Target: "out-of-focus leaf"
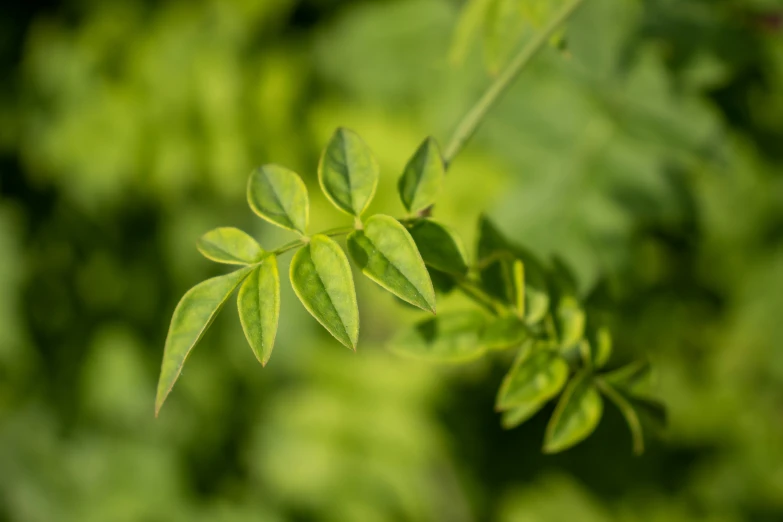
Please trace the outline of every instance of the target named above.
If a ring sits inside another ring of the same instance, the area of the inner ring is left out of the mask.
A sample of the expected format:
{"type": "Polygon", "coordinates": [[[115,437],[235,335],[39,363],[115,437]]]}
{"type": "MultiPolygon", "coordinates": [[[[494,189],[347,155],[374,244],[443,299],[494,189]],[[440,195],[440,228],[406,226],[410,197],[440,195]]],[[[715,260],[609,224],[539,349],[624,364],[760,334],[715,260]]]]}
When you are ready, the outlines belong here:
{"type": "Polygon", "coordinates": [[[530,324],[540,321],[547,313],[550,301],[545,274],[542,265],[532,254],[509,242],[486,216],[481,216],[479,223],[479,238],[477,248],[477,263],[480,268],[481,285],[487,293],[511,306],[516,306],[517,290],[514,280],[513,262],[518,259],[524,263],[524,274],[525,320],[530,324]]]}
{"type": "Polygon", "coordinates": [[[518,346],[529,337],[529,333],[528,329],[522,321],[516,316],[507,316],[494,319],[489,322],[484,332],[483,338],[483,342],[488,349],[497,349],[499,350],[518,346]]]}
{"type": "Polygon", "coordinates": [[[632,406],[638,415],[640,420],[643,425],[661,431],[667,427],[667,413],[665,405],[658,401],[653,399],[625,393],[621,390],[619,390],[632,406]]]}
{"type": "Polygon", "coordinates": [[[360,216],[372,199],[377,186],[379,174],[379,166],[372,152],[362,139],[353,131],[343,128],[338,128],[323,152],[318,167],[318,175],[321,188],[329,200],[339,209],[353,216],[360,216]]]}
{"type": "Polygon", "coordinates": [[[429,274],[410,234],[396,219],[383,215],[375,215],[366,220],[363,230],[357,230],[349,235],[347,241],[349,253],[365,275],[398,297],[422,309],[435,313],[435,294],[429,274]]]}
{"type": "Polygon", "coordinates": [[[469,0],[463,8],[460,15],[454,34],[450,51],[450,59],[453,64],[461,64],[464,60],[468,52],[468,50],[483,26],[490,6],[494,0],[469,0]]]}
{"type": "Polygon", "coordinates": [[[402,332],[393,338],[389,345],[391,351],[398,354],[432,362],[453,363],[464,362],[475,359],[483,355],[486,349],[482,342],[482,334],[486,324],[485,316],[477,311],[447,312],[437,317],[425,320],[402,332]]]}
{"type": "Polygon", "coordinates": [[[445,168],[443,159],[437,142],[429,136],[420,146],[408,162],[398,183],[398,189],[403,204],[409,213],[415,213],[433,204],[442,184],[445,168]]]}
{"type": "MultiPolygon", "coordinates": [[[[529,416],[534,413],[548,401],[559,393],[568,379],[569,369],[567,362],[555,351],[534,345],[524,349],[504,379],[499,390],[496,402],[496,410],[501,411],[524,407],[529,416]]],[[[515,415],[520,423],[521,411],[517,411],[515,415]]]]}
{"type": "Polygon", "coordinates": [[[604,326],[598,327],[589,327],[587,331],[587,338],[584,340],[588,343],[589,349],[589,353],[592,364],[595,368],[601,368],[605,366],[611,356],[612,350],[612,336],[610,330],[604,326]]]}
{"type": "Polygon", "coordinates": [[[435,291],[445,294],[449,293],[457,286],[457,280],[453,275],[431,267],[427,267],[435,291]]]}
{"type": "Polygon", "coordinates": [[[221,227],[210,231],[203,235],[197,242],[197,248],[206,258],[221,263],[245,265],[255,263],[260,259],[264,252],[258,243],[250,236],[241,230],[231,227],[221,227]]]}
{"type": "Polygon", "coordinates": [[[290,278],[294,291],[307,310],[337,339],[346,346],[355,350],[358,341],[359,317],[354,285],[351,271],[347,258],[336,242],[324,235],[316,235],[294,255],[290,267],[290,278]]]}
{"type": "Polygon", "coordinates": [[[309,211],[307,189],[298,174],[286,168],[276,165],[265,165],[256,169],[251,175],[248,182],[247,197],[249,205],[258,216],[274,224],[297,232],[304,235],[307,227],[309,211]]]}
{"type": "Polygon", "coordinates": [[[602,377],[604,381],[617,388],[627,390],[633,390],[643,379],[649,375],[651,367],[648,361],[644,360],[638,360],[606,373],[602,377]]]}
{"type": "Polygon", "coordinates": [[[592,381],[592,375],[588,372],[582,372],[574,377],[567,387],[560,399],[546,429],[545,439],[543,449],[544,453],[557,453],[573,446],[591,434],[599,423],[603,410],[603,402],[592,381]]]}
{"type": "Polygon", "coordinates": [[[638,455],[644,453],[644,436],[640,419],[632,404],[618,391],[604,381],[598,381],[597,384],[601,392],[618,408],[625,419],[631,433],[633,452],[638,455]]]}
{"type": "Polygon", "coordinates": [[[252,270],[252,267],[245,267],[229,274],[212,278],[202,282],[189,290],[181,299],[174,311],[165,344],[163,359],[156,396],[156,416],[180,374],[186,359],[194,346],[202,337],[230,295],[252,270]]]}
{"type": "Polygon", "coordinates": [[[426,265],[444,272],[460,275],[464,275],[468,269],[464,247],[458,235],[448,227],[429,219],[420,219],[413,222],[407,227],[426,265]]]}
{"type": "Polygon", "coordinates": [[[562,348],[568,348],[573,346],[581,340],[585,332],[586,316],[584,311],[575,298],[569,297],[564,297],[560,299],[554,312],[555,322],[562,348]]]}
{"type": "Polygon", "coordinates": [[[259,362],[265,366],[272,353],[278,325],[280,302],[280,289],[279,276],[276,256],[270,256],[249,275],[240,288],[238,295],[238,311],[243,330],[252,350],[259,362]]]}

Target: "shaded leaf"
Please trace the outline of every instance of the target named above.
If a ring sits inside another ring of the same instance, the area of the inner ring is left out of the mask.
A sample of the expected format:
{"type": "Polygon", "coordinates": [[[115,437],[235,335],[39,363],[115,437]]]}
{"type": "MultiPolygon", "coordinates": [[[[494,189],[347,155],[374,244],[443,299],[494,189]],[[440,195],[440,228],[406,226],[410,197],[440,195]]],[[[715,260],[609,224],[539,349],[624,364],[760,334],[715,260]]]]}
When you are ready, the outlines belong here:
{"type": "Polygon", "coordinates": [[[407,227],[426,265],[444,272],[460,275],[467,274],[468,268],[464,247],[460,238],[452,229],[429,219],[417,219],[407,227]]]}
{"type": "Polygon", "coordinates": [[[502,412],[501,421],[501,426],[505,429],[511,429],[520,425],[529,419],[539,411],[541,410],[545,402],[530,402],[502,412]]]}
{"type": "Polygon", "coordinates": [[[398,183],[398,190],[403,204],[409,213],[415,213],[433,204],[442,184],[445,168],[441,153],[436,141],[429,136],[419,147],[407,164],[398,183]]]}
{"type": "Polygon", "coordinates": [[[248,182],[247,197],[249,206],[260,217],[274,224],[297,232],[304,235],[307,227],[309,207],[306,187],[297,173],[277,165],[265,165],[252,172],[248,182]]]}
{"type": "Polygon", "coordinates": [[[661,431],[667,427],[667,414],[666,407],[659,401],[645,397],[625,393],[621,390],[618,390],[628,401],[637,413],[643,426],[649,427],[655,430],[661,431]]]}
{"type": "Polygon", "coordinates": [[[602,326],[600,327],[589,327],[587,333],[587,341],[589,344],[589,351],[592,363],[595,368],[601,368],[605,366],[611,356],[612,350],[612,338],[610,330],[606,327],[602,326]]]}
{"type": "Polygon", "coordinates": [[[323,191],[329,200],[339,209],[353,216],[360,216],[370,202],[375,192],[379,175],[379,168],[376,160],[369,148],[355,132],[344,128],[338,128],[323,152],[318,167],[319,182],[323,191]]]}
{"type": "Polygon", "coordinates": [[[350,255],[365,275],[395,295],[408,302],[427,311],[435,313],[435,294],[428,272],[412,238],[406,229],[394,218],[383,215],[375,215],[366,220],[363,230],[358,230],[348,235],[347,242],[350,255]]]}
{"type": "Polygon", "coordinates": [[[544,453],[557,453],[573,446],[591,434],[599,423],[603,410],[603,403],[601,397],[592,382],[592,375],[588,372],[582,372],[574,377],[561,397],[549,422],[546,431],[543,449],[544,453]]]}
{"type": "Polygon", "coordinates": [[[488,349],[495,349],[499,350],[518,346],[529,337],[529,333],[528,329],[520,319],[514,316],[497,317],[489,322],[484,332],[483,341],[488,349]]]}
{"type": "Polygon", "coordinates": [[[252,270],[252,267],[246,267],[225,275],[212,278],[200,283],[184,294],[174,311],[165,344],[162,365],[157,389],[156,404],[156,416],[179,376],[186,359],[195,345],[202,337],[230,295],[252,270]]]}
{"type": "Polygon", "coordinates": [[[316,235],[294,255],[290,267],[290,278],[294,291],[304,306],[332,335],[349,348],[355,350],[358,339],[359,323],[358,309],[352,275],[347,258],[336,242],[324,235],[316,235]]]}
{"type": "Polygon", "coordinates": [[[598,380],[596,382],[600,390],[619,410],[625,419],[631,433],[633,452],[638,455],[644,453],[644,437],[640,419],[636,411],[630,402],[618,391],[604,381],[598,380]]]}
{"type": "Polygon", "coordinates": [[[240,288],[237,301],[240,320],[245,335],[258,361],[265,366],[271,356],[278,326],[280,303],[280,287],[277,260],[276,256],[270,256],[249,275],[240,288]]]}
{"type": "Polygon", "coordinates": [[[432,362],[453,363],[463,362],[475,359],[481,356],[486,350],[481,341],[482,333],[486,323],[483,314],[474,311],[446,313],[420,322],[408,329],[401,332],[393,338],[389,345],[389,349],[394,353],[432,362]]]}
{"type": "Polygon", "coordinates": [[[606,373],[601,376],[604,381],[617,388],[628,390],[632,390],[644,379],[649,375],[651,367],[648,361],[644,360],[638,360],[624,366],[606,373]]]}
{"type": "Polygon", "coordinates": [[[499,390],[495,408],[500,411],[526,406],[531,415],[560,392],[568,379],[569,369],[567,362],[555,351],[534,346],[532,349],[524,349],[504,379],[499,390]]]}
{"type": "Polygon", "coordinates": [[[208,259],[221,263],[245,265],[259,261],[264,252],[258,243],[250,236],[241,230],[231,227],[220,227],[205,233],[197,242],[197,249],[208,259]]]}

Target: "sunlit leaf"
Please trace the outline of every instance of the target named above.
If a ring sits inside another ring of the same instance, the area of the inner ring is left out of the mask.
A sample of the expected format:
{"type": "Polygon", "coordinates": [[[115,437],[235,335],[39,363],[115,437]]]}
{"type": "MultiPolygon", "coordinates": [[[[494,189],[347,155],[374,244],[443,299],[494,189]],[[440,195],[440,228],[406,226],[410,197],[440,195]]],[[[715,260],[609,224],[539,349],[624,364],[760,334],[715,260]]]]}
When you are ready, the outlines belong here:
{"type": "Polygon", "coordinates": [[[429,274],[410,234],[398,221],[391,217],[383,215],[375,215],[366,220],[363,230],[357,230],[348,236],[347,242],[350,255],[365,275],[400,298],[427,311],[435,312],[435,294],[429,274]]]}
{"type": "Polygon", "coordinates": [[[457,363],[472,360],[481,356],[486,350],[481,340],[483,330],[486,324],[484,315],[475,311],[464,311],[447,313],[418,323],[412,327],[399,333],[389,344],[389,349],[395,353],[426,361],[448,363],[457,363]]]}
{"type": "Polygon", "coordinates": [[[489,322],[484,332],[483,341],[488,349],[495,349],[499,350],[518,346],[529,337],[529,331],[525,324],[516,316],[497,317],[489,322]]]}
{"type": "Polygon", "coordinates": [[[592,381],[592,375],[588,372],[582,372],[574,377],[562,395],[547,426],[543,449],[544,453],[557,453],[573,446],[591,434],[599,423],[603,410],[603,402],[592,381]]]}
{"type": "Polygon", "coordinates": [[[305,235],[308,222],[308,197],[306,187],[297,173],[277,165],[265,165],[254,170],[249,179],[247,191],[247,197],[250,208],[260,217],[274,224],[297,232],[305,235]]]}
{"type": "Polygon", "coordinates": [[[585,332],[586,316],[584,311],[577,300],[569,296],[560,299],[554,312],[555,319],[555,323],[562,348],[567,348],[573,346],[581,340],[585,332]]]}
{"type": "Polygon", "coordinates": [[[255,263],[260,259],[264,252],[258,243],[250,236],[241,230],[231,227],[221,227],[210,231],[203,235],[197,242],[197,249],[208,259],[222,263],[243,265],[255,263]]]}
{"type": "Polygon", "coordinates": [[[504,379],[499,390],[496,405],[498,411],[507,410],[525,406],[531,415],[560,392],[568,378],[569,368],[567,363],[556,351],[531,345],[532,347],[525,347],[504,379]]]}
{"type": "Polygon", "coordinates": [[[352,275],[347,258],[336,242],[324,235],[316,235],[294,255],[290,267],[290,278],[294,291],[304,306],[332,335],[349,348],[355,350],[358,341],[359,321],[358,309],[352,275]]]}
{"type": "Polygon", "coordinates": [[[212,278],[202,282],[189,290],[181,299],[174,311],[165,344],[163,359],[156,396],[156,416],[181,372],[186,359],[195,345],[202,337],[230,295],[252,270],[252,267],[245,267],[229,274],[212,278]]]}
{"type": "Polygon", "coordinates": [[[378,182],[379,168],[376,160],[370,149],[356,133],[344,128],[338,128],[323,152],[318,167],[318,175],[321,188],[329,200],[339,209],[353,216],[360,216],[372,199],[378,182]]]}
{"type": "Polygon", "coordinates": [[[428,137],[420,146],[408,162],[398,183],[398,189],[403,204],[409,213],[415,213],[433,204],[442,184],[445,168],[439,147],[433,138],[428,137]]]}
{"type": "Polygon", "coordinates": [[[448,227],[429,219],[418,219],[411,223],[408,229],[426,265],[444,272],[460,275],[464,275],[468,269],[464,247],[458,235],[448,227]]]}
{"type": "Polygon", "coordinates": [[[269,256],[249,275],[240,288],[238,295],[238,311],[243,330],[254,354],[262,365],[266,365],[272,353],[278,325],[280,302],[280,287],[277,260],[275,256],[269,256]]]}

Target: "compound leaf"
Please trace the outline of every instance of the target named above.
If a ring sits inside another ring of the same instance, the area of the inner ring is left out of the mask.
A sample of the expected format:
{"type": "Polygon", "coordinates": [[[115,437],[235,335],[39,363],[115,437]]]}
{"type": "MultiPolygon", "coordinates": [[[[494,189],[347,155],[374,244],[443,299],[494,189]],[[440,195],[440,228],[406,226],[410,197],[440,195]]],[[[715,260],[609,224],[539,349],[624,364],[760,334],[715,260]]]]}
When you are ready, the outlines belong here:
{"type": "Polygon", "coordinates": [[[244,333],[253,352],[260,363],[265,366],[271,356],[278,326],[280,303],[280,287],[277,260],[276,256],[270,256],[260,265],[251,272],[240,288],[237,301],[240,320],[244,333]]]}
{"type": "Polygon", "coordinates": [[[443,225],[429,219],[419,219],[412,222],[408,227],[411,236],[416,244],[425,264],[430,267],[450,274],[465,275],[468,269],[464,247],[460,238],[454,231],[443,225]]]}
{"type": "Polygon", "coordinates": [[[166,340],[156,399],[156,416],[179,376],[186,359],[195,345],[202,337],[230,295],[252,270],[252,267],[245,267],[234,272],[203,281],[184,294],[174,311],[166,340]]]}
{"type": "Polygon", "coordinates": [[[354,351],[358,342],[359,317],[353,278],[347,258],[336,242],[324,235],[316,235],[294,255],[290,267],[290,278],[294,291],[306,309],[340,342],[354,351]]]}
{"type": "Polygon", "coordinates": [[[306,187],[297,173],[277,165],[263,165],[252,172],[248,182],[247,197],[249,206],[260,217],[276,225],[305,235],[308,222],[308,196],[306,187]]]}
{"type": "Polygon", "coordinates": [[[264,252],[258,243],[250,236],[241,230],[231,227],[220,227],[212,230],[204,234],[197,242],[197,249],[208,259],[222,263],[244,265],[255,263],[260,259],[264,252]]]}
{"type": "Polygon", "coordinates": [[[420,308],[435,313],[435,294],[429,274],[413,239],[406,229],[394,218],[383,215],[375,215],[366,220],[363,230],[358,230],[348,235],[347,244],[350,255],[365,275],[398,297],[420,308]]]}
{"type": "Polygon", "coordinates": [[[409,329],[401,332],[390,341],[389,348],[392,352],[409,357],[431,362],[446,363],[458,363],[476,359],[487,350],[480,340],[486,323],[483,314],[475,311],[465,311],[447,313],[419,322],[409,329]]]}
{"type": "Polygon", "coordinates": [[[344,128],[338,128],[323,152],[318,167],[318,176],[321,187],[326,196],[337,208],[350,215],[360,216],[370,202],[376,190],[379,174],[379,168],[376,160],[369,148],[355,132],[344,128]]]}
{"type": "Polygon", "coordinates": [[[593,384],[591,374],[585,371],[575,376],[561,397],[549,422],[546,431],[543,449],[544,453],[557,453],[573,446],[591,434],[599,423],[603,410],[603,402],[600,395],[593,384]]]}
{"type": "Polygon", "coordinates": [[[408,162],[398,183],[398,189],[403,204],[409,213],[417,212],[429,206],[434,202],[442,184],[445,168],[441,153],[436,141],[429,136],[419,147],[408,162]]]}
{"type": "Polygon", "coordinates": [[[561,391],[568,378],[569,368],[567,362],[555,351],[548,349],[535,347],[531,349],[524,349],[504,379],[500,387],[496,403],[496,409],[500,411],[518,408],[524,406],[526,410],[531,415],[561,391]]]}

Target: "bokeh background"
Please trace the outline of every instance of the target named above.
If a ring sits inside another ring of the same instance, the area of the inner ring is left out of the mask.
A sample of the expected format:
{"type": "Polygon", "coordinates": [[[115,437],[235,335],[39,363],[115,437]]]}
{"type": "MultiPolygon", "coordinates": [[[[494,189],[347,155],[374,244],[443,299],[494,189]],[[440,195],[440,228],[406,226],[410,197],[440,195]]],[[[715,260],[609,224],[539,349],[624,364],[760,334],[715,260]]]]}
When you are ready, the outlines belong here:
{"type": "MultiPolygon", "coordinates": [[[[550,407],[516,430],[502,431],[492,403],[505,366],[492,359],[446,369],[401,359],[382,348],[391,334],[418,316],[370,283],[358,280],[362,327],[358,354],[341,347],[306,313],[284,281],[279,338],[270,364],[262,370],[245,344],[233,304],[228,305],[193,355],[158,420],[153,417],[153,400],[165,333],[174,305],[188,287],[223,270],[201,258],[193,246],[198,235],[215,226],[239,226],[271,248],[290,239],[253,216],[243,200],[246,177],[255,164],[282,163],[300,172],[310,187],[312,222],[326,228],[344,223],[316,188],[315,168],[320,149],[338,124],[360,132],[379,157],[383,178],[372,209],[401,215],[394,184],[408,157],[428,133],[445,142],[454,124],[488,83],[505,48],[528,38],[553,2],[529,0],[495,40],[457,32],[463,3],[457,0],[50,0],[3,4],[0,20],[0,520],[17,522],[290,521],[783,521],[783,5],[773,0],[590,0],[568,25],[567,37],[546,49],[514,86],[452,168],[436,214],[473,244],[477,217],[486,210],[507,234],[545,257],[556,253],[572,264],[585,289],[605,277],[612,290],[617,351],[648,356],[655,366],[655,393],[669,406],[669,426],[640,457],[632,457],[628,432],[611,404],[593,437],[561,455],[543,456],[539,450],[550,407]]],[[[448,297],[438,308],[460,307],[459,297],[448,297]]]]}

